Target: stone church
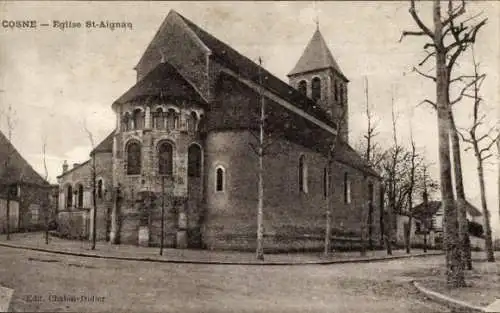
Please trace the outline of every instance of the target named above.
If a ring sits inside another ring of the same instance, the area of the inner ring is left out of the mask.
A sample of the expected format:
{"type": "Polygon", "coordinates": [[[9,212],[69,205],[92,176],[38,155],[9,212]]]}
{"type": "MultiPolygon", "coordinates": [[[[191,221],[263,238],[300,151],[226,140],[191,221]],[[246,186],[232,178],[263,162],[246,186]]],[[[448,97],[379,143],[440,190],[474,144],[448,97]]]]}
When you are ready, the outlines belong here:
{"type": "Polygon", "coordinates": [[[95,194],[97,239],[119,243],[158,246],[162,235],[165,247],[252,250],[256,244],[258,189],[258,156],[255,151],[259,131],[261,103],[265,106],[264,143],[264,227],[265,249],[284,251],[321,248],[325,232],[327,200],[331,201],[332,236],[334,244],[364,235],[376,244],[380,244],[380,178],[348,144],[348,80],[332,55],[319,29],[316,30],[297,63],[288,75],[289,85],[175,11],[170,11],[135,67],[138,81],[111,105],[116,117],[114,131],[90,152],[90,160],[71,168],[65,163],[59,179],[59,230],[74,236],[88,237],[92,231],[93,199],[95,194]],[[331,176],[327,169],[331,162],[331,176]]]}

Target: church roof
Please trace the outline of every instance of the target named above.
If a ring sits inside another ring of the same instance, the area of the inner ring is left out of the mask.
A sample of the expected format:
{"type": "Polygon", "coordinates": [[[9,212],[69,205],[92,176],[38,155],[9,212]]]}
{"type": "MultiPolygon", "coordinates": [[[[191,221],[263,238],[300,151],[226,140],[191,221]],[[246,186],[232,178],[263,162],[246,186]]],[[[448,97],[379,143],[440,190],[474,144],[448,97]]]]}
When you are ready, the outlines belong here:
{"type": "Polygon", "coordinates": [[[139,99],[143,99],[151,97],[176,98],[186,100],[191,100],[200,103],[205,103],[205,101],[195,89],[177,70],[173,65],[165,61],[166,62],[161,63],[120,97],[115,103],[124,103],[139,99]]]}
{"type": "Polygon", "coordinates": [[[345,78],[345,76],[342,72],[339,66],[335,60],[322,35],[318,27],[313,35],[305,49],[302,55],[293,69],[287,76],[291,76],[296,74],[308,72],[316,70],[331,68],[333,69],[345,78]]]}
{"type": "Polygon", "coordinates": [[[263,78],[263,85],[270,91],[291,103],[312,116],[331,126],[335,127],[335,125],[326,112],[312,100],[305,96],[297,90],[272,74],[256,63],[240,53],[227,44],[221,41],[198,26],[188,19],[174,11],[172,11],[180,17],[210,51],[213,58],[238,74],[259,84],[259,79],[263,78]]]}
{"type": "Polygon", "coordinates": [[[21,155],[16,149],[5,135],[0,130],[0,160],[2,160],[0,164],[0,184],[5,183],[16,183],[20,182],[43,186],[48,186],[49,184],[41,175],[34,170],[31,166],[21,155]]]}

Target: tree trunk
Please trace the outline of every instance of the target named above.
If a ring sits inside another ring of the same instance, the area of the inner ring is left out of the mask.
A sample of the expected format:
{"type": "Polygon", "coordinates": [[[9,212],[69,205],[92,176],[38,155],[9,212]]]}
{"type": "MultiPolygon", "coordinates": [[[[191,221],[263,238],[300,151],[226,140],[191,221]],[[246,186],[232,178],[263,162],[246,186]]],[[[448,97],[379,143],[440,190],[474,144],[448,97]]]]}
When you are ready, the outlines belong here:
{"type": "Polygon", "coordinates": [[[409,254],[411,253],[411,237],[412,221],[412,217],[411,212],[410,212],[408,220],[408,226],[406,230],[406,253],[409,254]]]}
{"type": "Polygon", "coordinates": [[[95,250],[96,244],[96,234],[97,226],[96,228],[97,214],[96,193],[96,172],[95,155],[93,155],[92,158],[92,174],[91,172],[92,178],[92,204],[93,214],[92,219],[93,217],[92,241],[91,250],[95,250]]]}
{"type": "Polygon", "coordinates": [[[487,206],[485,189],[484,176],[484,171],[482,161],[479,157],[478,162],[478,168],[477,166],[480,187],[482,208],[483,212],[484,219],[485,233],[485,245],[487,256],[487,262],[495,262],[493,246],[492,239],[492,233],[490,221],[490,215],[487,206]]]}
{"type": "Polygon", "coordinates": [[[455,185],[457,200],[457,205],[458,231],[461,254],[461,258],[465,269],[472,270],[470,247],[467,243],[469,241],[468,236],[468,225],[466,211],[466,201],[463,183],[462,167],[461,163],[460,144],[459,138],[454,121],[452,109],[450,107],[449,113],[450,131],[452,146],[455,181],[455,185]]]}
{"type": "Polygon", "coordinates": [[[257,239],[256,258],[259,260],[264,260],[263,241],[263,215],[264,197],[263,174],[264,135],[265,108],[265,103],[262,95],[260,98],[261,103],[260,110],[259,136],[258,157],[259,160],[258,165],[258,197],[257,220],[257,239]]]}
{"type": "Polygon", "coordinates": [[[366,254],[366,244],[365,246],[366,237],[367,219],[364,213],[368,211],[367,190],[367,181],[366,176],[364,176],[363,181],[362,189],[363,193],[363,204],[361,208],[361,217],[360,221],[361,225],[361,243],[360,252],[361,256],[365,256],[366,254]]]}
{"type": "Polygon", "coordinates": [[[387,213],[386,230],[386,237],[387,253],[388,255],[392,255],[392,250],[393,228],[393,221],[394,205],[395,207],[394,200],[393,188],[392,185],[392,181],[389,185],[389,195],[388,193],[389,200],[388,198],[389,202],[387,213]]]}
{"type": "Polygon", "coordinates": [[[383,183],[381,183],[379,191],[379,206],[380,214],[379,218],[380,236],[380,244],[384,246],[385,240],[385,231],[384,214],[385,216],[384,207],[384,198],[385,194],[384,187],[383,183]]]}
{"type": "Polygon", "coordinates": [[[330,243],[331,235],[331,183],[330,179],[331,175],[331,152],[329,152],[329,157],[326,170],[327,170],[326,179],[326,223],[324,249],[324,256],[328,256],[330,252],[331,242],[330,243]]]}
{"type": "Polygon", "coordinates": [[[435,36],[434,41],[436,45],[436,76],[437,116],[439,148],[440,182],[442,203],[444,208],[444,242],[446,257],[446,268],[447,286],[453,288],[465,286],[465,281],[458,242],[457,212],[453,195],[453,188],[451,174],[451,169],[449,139],[449,103],[448,99],[449,81],[447,70],[446,57],[446,50],[443,45],[443,27],[441,19],[441,15],[440,0],[434,0],[434,15],[435,36]]]}
{"type": "Polygon", "coordinates": [[[9,184],[7,190],[6,210],[6,240],[10,240],[10,212],[11,194],[11,187],[9,184]]]}

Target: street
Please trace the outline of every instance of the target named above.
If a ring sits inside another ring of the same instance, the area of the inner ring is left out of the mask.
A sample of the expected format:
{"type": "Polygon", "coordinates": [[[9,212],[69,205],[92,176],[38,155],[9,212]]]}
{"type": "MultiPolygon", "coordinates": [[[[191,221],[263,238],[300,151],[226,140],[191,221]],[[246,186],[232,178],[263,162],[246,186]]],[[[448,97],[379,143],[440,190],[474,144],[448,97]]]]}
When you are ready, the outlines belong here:
{"type": "Polygon", "coordinates": [[[136,312],[414,312],[446,312],[444,308],[423,299],[409,284],[411,277],[421,269],[438,265],[443,261],[441,256],[359,264],[277,266],[201,265],[122,261],[74,257],[16,249],[0,248],[0,285],[15,289],[12,309],[16,311],[72,311],[105,312],[131,311],[136,312]]]}

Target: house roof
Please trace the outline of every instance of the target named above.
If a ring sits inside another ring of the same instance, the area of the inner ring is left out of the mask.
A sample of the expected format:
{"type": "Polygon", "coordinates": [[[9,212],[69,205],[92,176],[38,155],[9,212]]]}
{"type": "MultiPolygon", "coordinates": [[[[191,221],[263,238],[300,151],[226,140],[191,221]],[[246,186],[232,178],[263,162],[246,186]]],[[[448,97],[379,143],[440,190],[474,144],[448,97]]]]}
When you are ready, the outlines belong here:
{"type": "Polygon", "coordinates": [[[201,104],[207,103],[195,89],[177,70],[173,65],[165,61],[166,62],[161,63],[133,86],[118,99],[114,102],[122,104],[133,100],[144,99],[151,97],[159,97],[169,99],[174,99],[191,100],[201,104]]]}
{"type": "MultiPolygon", "coordinates": [[[[270,91],[309,114],[335,128],[335,124],[330,118],[326,112],[311,99],[307,97],[291,86],[278,78],[253,61],[238,52],[227,44],[221,41],[198,26],[188,19],[174,11],[171,13],[177,14],[203,43],[211,52],[212,59],[213,58],[238,74],[259,84],[261,80],[263,85],[270,91]]],[[[151,46],[157,46],[152,44],[151,46]]]]}
{"type": "Polygon", "coordinates": [[[0,130],[0,160],[3,160],[0,164],[0,183],[16,183],[20,182],[43,186],[48,186],[49,184],[41,175],[34,170],[31,166],[21,155],[4,134],[0,130]]]}
{"type": "Polygon", "coordinates": [[[70,169],[69,169],[65,172],[58,176],[57,177],[58,179],[65,176],[66,175],[80,168],[89,164],[91,160],[92,159],[89,159],[82,163],[80,163],[74,166],[70,169]]]}
{"type": "Polygon", "coordinates": [[[318,27],[305,49],[302,55],[293,69],[287,76],[292,76],[296,74],[308,72],[316,70],[331,68],[333,69],[347,80],[341,70],[338,64],[334,58],[323,37],[318,27]]]}
{"type": "Polygon", "coordinates": [[[421,203],[414,207],[413,207],[412,211],[412,215],[417,218],[430,217],[436,214],[439,209],[441,206],[441,201],[428,201],[428,205],[426,206],[424,202],[421,203]]]}
{"type": "Polygon", "coordinates": [[[113,130],[113,131],[91,151],[90,155],[91,155],[97,152],[112,152],[113,144],[113,139],[116,130],[113,130]]]}
{"type": "MultiPolygon", "coordinates": [[[[441,201],[429,201],[428,204],[427,209],[424,204],[425,203],[421,203],[413,208],[412,211],[413,216],[418,217],[428,217],[432,216],[438,212],[441,207],[441,201]]],[[[470,203],[471,202],[466,201],[466,209],[468,214],[474,217],[481,216],[482,214],[479,209],[478,209],[470,203]]]]}

